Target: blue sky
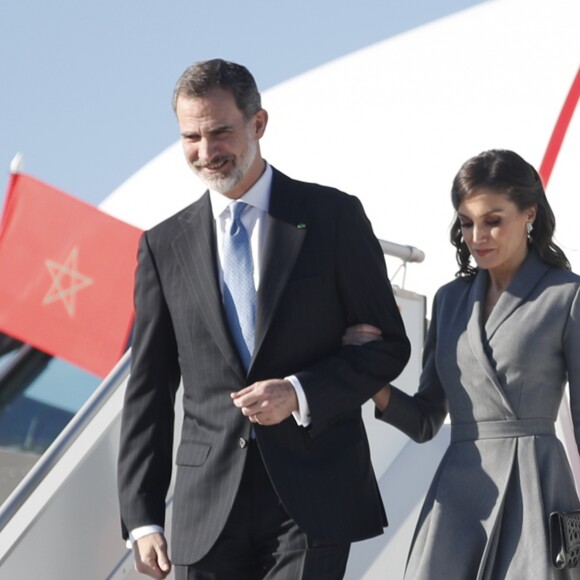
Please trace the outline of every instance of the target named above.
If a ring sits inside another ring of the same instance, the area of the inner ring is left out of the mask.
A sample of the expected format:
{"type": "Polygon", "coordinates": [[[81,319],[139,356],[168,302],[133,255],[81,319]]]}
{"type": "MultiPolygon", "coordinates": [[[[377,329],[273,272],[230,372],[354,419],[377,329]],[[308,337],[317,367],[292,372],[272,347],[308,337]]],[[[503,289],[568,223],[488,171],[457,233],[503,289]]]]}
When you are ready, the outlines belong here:
{"type": "MultiPolygon", "coordinates": [[[[200,59],[221,57],[243,63],[252,71],[261,90],[361,48],[483,1],[479,0],[297,0],[223,0],[219,2],[188,0],[153,1],[149,0],[0,0],[0,201],[3,205],[11,160],[18,151],[24,156],[24,171],[94,205],[98,203],[179,137],[170,102],[175,81],[188,65],[200,59]]],[[[75,411],[95,386],[66,376],[77,369],[62,365],[53,372],[63,374],[59,383],[71,387],[54,394],[51,381],[40,381],[29,395],[53,402],[55,394],[62,399],[57,404],[75,411]]]]}
{"type": "Polygon", "coordinates": [[[97,204],[126,179],[177,139],[177,129],[170,104],[172,88],[178,76],[192,61],[219,56],[245,64],[253,72],[262,90],[347,53],[482,1],[478,0],[366,0],[294,0],[288,3],[275,0],[225,0],[221,2],[129,0],[88,0],[80,1],[4,0],[0,2],[0,163],[0,201],[4,198],[10,162],[16,152],[24,154],[24,171],[91,203],[97,204]]]}

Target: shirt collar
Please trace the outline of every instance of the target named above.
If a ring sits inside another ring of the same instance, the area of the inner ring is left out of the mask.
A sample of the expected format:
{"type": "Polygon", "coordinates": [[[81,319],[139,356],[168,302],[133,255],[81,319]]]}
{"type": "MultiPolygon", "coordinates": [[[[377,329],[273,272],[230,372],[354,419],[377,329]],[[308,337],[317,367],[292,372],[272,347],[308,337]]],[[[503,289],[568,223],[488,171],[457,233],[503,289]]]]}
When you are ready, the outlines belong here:
{"type": "MultiPolygon", "coordinates": [[[[265,169],[260,177],[244,195],[238,199],[264,212],[268,212],[270,197],[271,185],[273,173],[272,167],[266,162],[265,169]]],[[[222,194],[210,189],[209,192],[213,216],[216,221],[230,204],[233,201],[222,194]]]]}

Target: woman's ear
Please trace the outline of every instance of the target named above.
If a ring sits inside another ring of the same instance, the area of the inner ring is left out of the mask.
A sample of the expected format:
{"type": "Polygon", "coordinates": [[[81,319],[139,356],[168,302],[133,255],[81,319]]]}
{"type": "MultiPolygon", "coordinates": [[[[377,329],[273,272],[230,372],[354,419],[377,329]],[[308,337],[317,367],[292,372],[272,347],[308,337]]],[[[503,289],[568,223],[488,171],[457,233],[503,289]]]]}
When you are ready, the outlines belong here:
{"type": "Polygon", "coordinates": [[[527,217],[529,222],[533,224],[537,216],[537,206],[535,205],[527,209],[527,217]]]}

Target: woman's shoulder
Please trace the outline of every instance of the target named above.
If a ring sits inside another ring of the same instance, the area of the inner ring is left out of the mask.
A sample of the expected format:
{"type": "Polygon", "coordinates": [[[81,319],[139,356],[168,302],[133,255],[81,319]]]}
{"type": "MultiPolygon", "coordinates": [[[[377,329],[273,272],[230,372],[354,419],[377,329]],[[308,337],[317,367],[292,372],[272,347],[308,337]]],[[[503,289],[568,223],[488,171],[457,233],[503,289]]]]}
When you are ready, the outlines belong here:
{"type": "Polygon", "coordinates": [[[580,288],[580,276],[573,271],[561,268],[549,267],[544,278],[547,286],[554,287],[558,287],[560,286],[572,289],[576,289],[580,288]]]}
{"type": "Polygon", "coordinates": [[[472,284],[475,279],[475,275],[471,275],[473,276],[457,277],[440,287],[435,294],[435,300],[442,300],[451,297],[453,298],[470,291],[472,284]]]}

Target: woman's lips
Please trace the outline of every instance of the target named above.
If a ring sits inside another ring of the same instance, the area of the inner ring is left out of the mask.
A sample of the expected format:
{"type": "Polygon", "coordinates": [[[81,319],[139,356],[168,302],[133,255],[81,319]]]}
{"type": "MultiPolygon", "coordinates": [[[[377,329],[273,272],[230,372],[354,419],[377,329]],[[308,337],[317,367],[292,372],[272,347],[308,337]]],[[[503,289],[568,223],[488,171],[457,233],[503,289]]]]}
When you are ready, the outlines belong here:
{"type": "Polygon", "coordinates": [[[479,250],[474,250],[474,252],[477,256],[482,257],[484,257],[490,254],[493,250],[489,249],[477,249],[479,250]]]}

